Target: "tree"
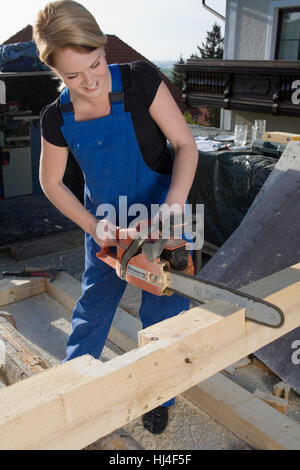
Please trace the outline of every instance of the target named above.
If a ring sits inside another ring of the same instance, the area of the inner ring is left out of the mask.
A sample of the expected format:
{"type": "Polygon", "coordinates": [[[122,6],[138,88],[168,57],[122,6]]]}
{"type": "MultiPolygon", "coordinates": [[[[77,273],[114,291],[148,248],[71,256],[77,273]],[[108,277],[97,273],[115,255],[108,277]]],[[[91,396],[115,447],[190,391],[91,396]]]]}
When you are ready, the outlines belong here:
{"type": "MultiPolygon", "coordinates": [[[[195,54],[192,55],[191,58],[206,59],[222,59],[224,50],[224,39],[221,34],[221,27],[215,22],[213,25],[212,30],[207,32],[206,41],[205,43],[202,43],[202,47],[198,46],[197,47],[200,53],[200,58],[195,54]]],[[[220,127],[220,108],[208,108],[209,117],[208,115],[209,124],[214,127],[220,127]]]]}
{"type": "MultiPolygon", "coordinates": [[[[183,88],[183,80],[182,73],[178,72],[177,73],[173,67],[172,76],[173,74],[173,80],[172,80],[175,85],[181,89],[183,88]]],[[[181,54],[180,57],[176,64],[185,64],[185,62],[181,54]]]]}
{"type": "Polygon", "coordinates": [[[223,59],[224,43],[224,39],[221,34],[221,27],[215,22],[213,26],[212,30],[207,32],[206,41],[205,43],[202,43],[202,47],[198,46],[197,47],[200,53],[200,58],[205,59],[223,59]]]}
{"type": "MultiPolygon", "coordinates": [[[[207,59],[223,59],[224,39],[221,34],[221,27],[215,22],[213,25],[212,30],[207,32],[206,38],[206,42],[202,43],[202,47],[197,45],[198,50],[198,54],[194,53],[190,55],[190,59],[196,60],[207,59]],[[200,56],[198,55],[200,52],[200,56]]],[[[210,126],[216,127],[220,127],[220,109],[216,108],[208,108],[208,121],[210,126]]],[[[177,72],[173,69],[172,73],[173,75],[173,83],[182,89],[183,85],[183,78],[181,73],[177,72]]],[[[177,63],[178,64],[186,64],[181,55],[177,63]]]]}

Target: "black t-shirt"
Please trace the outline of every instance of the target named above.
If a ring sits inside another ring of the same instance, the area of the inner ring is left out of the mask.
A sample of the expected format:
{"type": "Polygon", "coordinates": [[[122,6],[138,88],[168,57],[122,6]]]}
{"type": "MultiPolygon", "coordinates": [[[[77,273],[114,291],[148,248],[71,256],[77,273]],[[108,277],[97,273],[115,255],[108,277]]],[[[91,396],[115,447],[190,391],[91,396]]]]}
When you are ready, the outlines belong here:
{"type": "MultiPolygon", "coordinates": [[[[160,129],[152,119],[148,111],[155,97],[162,79],[156,69],[148,63],[144,61],[138,61],[128,64],[120,64],[120,69],[123,83],[124,93],[124,106],[126,113],[130,111],[138,143],[145,163],[153,170],[159,173],[166,174],[170,174],[172,170],[173,161],[164,136],[160,129]]],[[[60,108],[60,97],[41,111],[41,132],[43,137],[51,144],[61,147],[68,146],[60,129],[64,124],[60,108]]]]}

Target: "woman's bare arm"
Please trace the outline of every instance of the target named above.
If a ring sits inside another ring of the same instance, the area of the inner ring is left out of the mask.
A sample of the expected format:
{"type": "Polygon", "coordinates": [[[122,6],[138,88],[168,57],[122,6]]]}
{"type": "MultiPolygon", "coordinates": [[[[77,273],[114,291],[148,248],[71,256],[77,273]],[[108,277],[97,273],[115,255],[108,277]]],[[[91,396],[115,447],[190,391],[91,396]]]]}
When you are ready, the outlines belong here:
{"type": "Polygon", "coordinates": [[[63,180],[68,158],[68,147],[58,147],[48,142],[42,137],[42,144],[40,166],[40,181],[42,189],[48,198],[57,208],[61,212],[79,226],[86,232],[94,236],[96,232],[97,218],[90,214],[72,192],[64,185],[63,180]]]}
{"type": "Polygon", "coordinates": [[[198,160],[198,151],[193,137],[187,125],[181,112],[164,82],[161,82],[156,95],[150,107],[149,112],[164,134],[170,142],[175,152],[175,159],[173,169],[171,185],[165,202],[170,205],[177,203],[183,206],[186,202],[194,177],[198,160]]]}

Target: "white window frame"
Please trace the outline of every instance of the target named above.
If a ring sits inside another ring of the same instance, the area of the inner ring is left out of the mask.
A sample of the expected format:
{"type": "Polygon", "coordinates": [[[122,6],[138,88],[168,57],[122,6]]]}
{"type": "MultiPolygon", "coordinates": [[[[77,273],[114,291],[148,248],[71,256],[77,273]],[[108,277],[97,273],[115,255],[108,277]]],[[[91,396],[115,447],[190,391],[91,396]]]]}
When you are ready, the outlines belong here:
{"type": "Polygon", "coordinates": [[[234,60],[235,56],[236,40],[236,35],[238,15],[237,12],[238,9],[237,0],[235,2],[231,1],[231,2],[227,1],[226,4],[225,30],[224,56],[224,60],[234,60]],[[230,17],[230,23],[228,22],[230,17]]]}
{"type": "Polygon", "coordinates": [[[283,9],[287,9],[300,7],[300,0],[271,0],[270,8],[269,12],[270,22],[268,26],[267,38],[265,54],[265,60],[275,60],[276,47],[276,43],[279,23],[279,10],[283,9]]]}

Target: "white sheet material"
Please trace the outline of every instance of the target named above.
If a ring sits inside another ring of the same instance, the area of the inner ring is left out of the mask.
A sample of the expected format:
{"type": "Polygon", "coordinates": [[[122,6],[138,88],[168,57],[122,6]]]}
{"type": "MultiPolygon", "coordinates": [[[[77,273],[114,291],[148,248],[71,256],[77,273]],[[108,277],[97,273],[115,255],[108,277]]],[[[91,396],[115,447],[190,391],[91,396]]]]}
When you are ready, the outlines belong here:
{"type": "Polygon", "coordinates": [[[212,140],[208,140],[208,138],[206,137],[202,137],[198,136],[194,138],[196,139],[195,140],[198,150],[203,151],[209,152],[212,151],[216,151],[223,147],[224,147],[224,143],[218,142],[212,140]]]}

